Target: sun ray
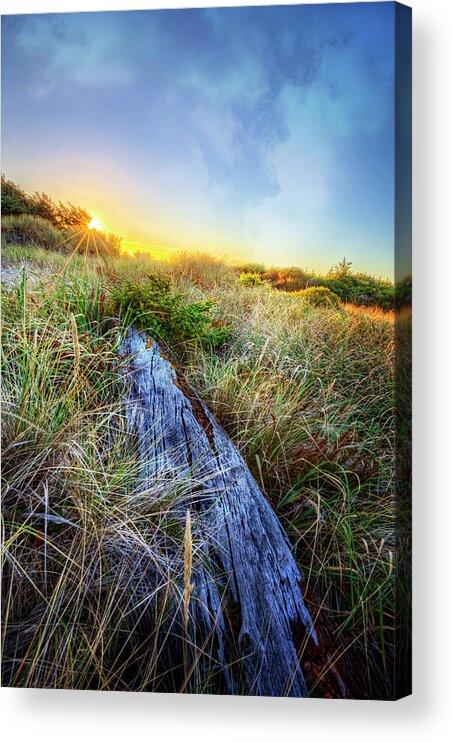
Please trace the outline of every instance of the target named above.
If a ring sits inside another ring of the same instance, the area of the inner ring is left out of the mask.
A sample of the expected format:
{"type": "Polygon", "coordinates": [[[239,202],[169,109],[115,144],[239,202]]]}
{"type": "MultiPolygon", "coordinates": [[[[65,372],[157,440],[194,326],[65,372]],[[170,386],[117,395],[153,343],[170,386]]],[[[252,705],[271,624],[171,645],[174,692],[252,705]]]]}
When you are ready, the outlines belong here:
{"type": "Polygon", "coordinates": [[[101,243],[101,244],[110,255],[113,258],[117,257],[112,252],[105,241],[104,241],[99,233],[97,235],[101,243]]]}
{"type": "Polygon", "coordinates": [[[66,270],[68,266],[78,249],[81,244],[82,243],[86,233],[85,230],[81,238],[76,246],[70,255],[63,268],[62,273],[63,275],[66,270]]]}
{"type": "Polygon", "coordinates": [[[95,248],[99,266],[101,266],[101,257],[98,248],[97,243],[96,236],[95,232],[92,232],[93,242],[95,248]]]}
{"type": "Polygon", "coordinates": [[[91,231],[87,231],[87,238],[85,247],[84,260],[84,267],[86,271],[88,249],[90,241],[91,233],[91,231]]]}
{"type": "Polygon", "coordinates": [[[72,239],[76,237],[83,232],[85,232],[85,228],[83,228],[72,234],[64,240],[56,245],[55,248],[55,249],[59,247],[67,242],[72,239]]]}

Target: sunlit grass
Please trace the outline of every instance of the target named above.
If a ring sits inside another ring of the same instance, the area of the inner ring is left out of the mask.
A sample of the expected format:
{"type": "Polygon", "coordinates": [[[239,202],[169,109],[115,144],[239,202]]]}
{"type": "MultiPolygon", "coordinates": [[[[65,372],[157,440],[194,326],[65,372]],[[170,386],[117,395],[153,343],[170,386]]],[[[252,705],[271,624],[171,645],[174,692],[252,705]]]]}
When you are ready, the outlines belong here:
{"type": "Polygon", "coordinates": [[[232,326],[232,339],[223,353],[213,354],[194,346],[185,360],[185,372],[238,445],[255,477],[272,501],[297,549],[307,588],[328,613],[338,634],[338,653],[345,651],[352,665],[359,667],[363,693],[389,693],[392,684],[394,589],[395,511],[394,488],[394,326],[392,313],[346,305],[338,308],[307,308],[294,296],[259,287],[252,290],[236,286],[209,292],[232,326]]]}
{"type": "MultiPolygon", "coordinates": [[[[11,275],[3,294],[3,435],[4,517],[6,682],[28,686],[131,689],[170,688],[175,679],[162,668],[161,628],[174,616],[184,629],[184,520],[187,483],[163,479],[151,499],[134,485],[139,477],[136,460],[126,434],[117,351],[123,329],[108,304],[111,287],[126,279],[141,282],[152,269],[170,276],[188,303],[212,298],[218,315],[230,331],[224,347],[216,351],[194,340],[168,349],[238,446],[261,487],[272,502],[296,549],[314,615],[327,614],[335,640],[335,657],[347,658],[362,693],[384,697],[389,694],[393,677],[393,626],[395,587],[394,376],[394,318],[391,312],[353,306],[309,307],[296,296],[260,285],[252,289],[239,283],[233,270],[216,260],[203,261],[199,256],[181,256],[168,263],[104,256],[101,270],[96,255],[77,250],[67,265],[69,255],[25,245],[5,245],[2,256],[8,266],[26,265],[11,275]],[[140,580],[144,563],[153,565],[153,587],[145,587],[156,616],[145,640],[139,618],[143,593],[140,580]]],[[[199,688],[208,692],[211,679],[199,676],[199,688]]],[[[316,695],[324,667],[310,692],[316,695]]]]}
{"type": "MultiPolygon", "coordinates": [[[[207,692],[210,687],[210,646],[197,647],[185,608],[187,549],[184,515],[193,495],[193,477],[163,470],[151,484],[145,481],[146,457],[139,465],[135,439],[128,431],[124,385],[126,369],[118,355],[123,329],[109,314],[99,274],[30,284],[26,270],[21,270],[16,280],[3,290],[2,387],[3,564],[3,683],[24,687],[178,691],[193,676],[207,692]],[[184,659],[174,642],[178,633],[184,638],[184,659]],[[198,671],[193,669],[193,657],[201,657],[198,671]]],[[[202,557],[195,513],[192,536],[194,569],[202,557]]],[[[151,447],[148,458],[156,456],[151,447]]]]}

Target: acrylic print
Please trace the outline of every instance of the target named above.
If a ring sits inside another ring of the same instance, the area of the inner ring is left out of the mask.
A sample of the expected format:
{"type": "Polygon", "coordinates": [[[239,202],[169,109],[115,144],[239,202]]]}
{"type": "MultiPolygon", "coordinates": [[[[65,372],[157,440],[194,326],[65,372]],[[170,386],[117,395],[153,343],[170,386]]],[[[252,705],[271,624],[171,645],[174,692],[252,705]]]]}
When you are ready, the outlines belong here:
{"type": "Polygon", "coordinates": [[[3,480],[2,681],[5,686],[198,694],[392,700],[410,693],[410,489],[411,10],[393,2],[19,15],[2,16],[2,474],[3,480]]]}

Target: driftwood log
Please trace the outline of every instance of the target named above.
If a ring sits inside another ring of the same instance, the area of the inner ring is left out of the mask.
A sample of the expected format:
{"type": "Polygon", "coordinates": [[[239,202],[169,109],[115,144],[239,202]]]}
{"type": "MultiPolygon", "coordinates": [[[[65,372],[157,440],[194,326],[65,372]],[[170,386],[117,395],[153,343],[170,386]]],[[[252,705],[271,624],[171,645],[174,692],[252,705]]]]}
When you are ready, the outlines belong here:
{"type": "Polygon", "coordinates": [[[156,343],[147,339],[143,333],[130,330],[121,352],[129,356],[128,369],[129,388],[128,423],[137,440],[145,466],[145,476],[151,484],[162,470],[182,472],[193,482],[191,507],[203,532],[199,540],[205,553],[205,559],[199,559],[192,575],[193,589],[190,604],[190,617],[198,632],[198,646],[203,637],[214,637],[217,673],[222,676],[222,689],[230,694],[303,697],[307,695],[307,686],[300,660],[305,644],[317,645],[317,637],[301,591],[301,575],[291,552],[288,540],[271,506],[258,486],[237,449],[210,412],[162,353],[156,343]]]}

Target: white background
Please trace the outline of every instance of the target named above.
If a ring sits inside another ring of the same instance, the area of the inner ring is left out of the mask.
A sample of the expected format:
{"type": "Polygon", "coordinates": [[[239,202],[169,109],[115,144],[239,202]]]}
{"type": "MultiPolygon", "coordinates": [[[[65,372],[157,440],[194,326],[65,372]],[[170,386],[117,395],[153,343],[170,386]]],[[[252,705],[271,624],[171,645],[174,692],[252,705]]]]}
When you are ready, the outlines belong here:
{"type": "MultiPolygon", "coordinates": [[[[453,36],[451,0],[412,0],[414,55],[414,130],[414,313],[415,327],[414,350],[414,531],[415,543],[414,566],[414,696],[396,703],[319,700],[226,698],[217,697],[0,689],[1,730],[7,742],[72,740],[157,740],[161,742],[215,740],[219,742],[311,740],[383,741],[453,740],[453,674],[452,565],[453,561],[452,410],[452,365],[451,361],[453,272],[452,260],[453,178],[453,106],[452,102],[453,36]]],[[[0,0],[1,13],[166,7],[183,7],[191,4],[181,0],[122,0],[0,0]]],[[[218,5],[267,4],[265,0],[257,3],[220,0],[218,5]]],[[[192,3],[197,6],[217,4],[209,1],[192,3]]]]}

